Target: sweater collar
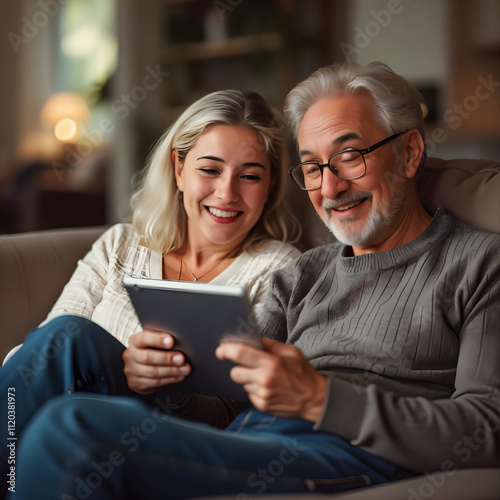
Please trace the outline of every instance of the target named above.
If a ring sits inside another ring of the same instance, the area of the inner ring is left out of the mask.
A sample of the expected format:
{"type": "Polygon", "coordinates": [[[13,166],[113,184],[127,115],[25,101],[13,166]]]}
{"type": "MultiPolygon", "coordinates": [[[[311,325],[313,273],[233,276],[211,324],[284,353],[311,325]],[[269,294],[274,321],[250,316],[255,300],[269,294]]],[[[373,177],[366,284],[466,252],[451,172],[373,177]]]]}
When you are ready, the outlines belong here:
{"type": "Polygon", "coordinates": [[[346,256],[351,248],[345,245],[341,246],[341,256],[338,261],[338,270],[342,272],[361,272],[394,267],[407,261],[416,259],[443,237],[448,234],[454,223],[454,219],[446,214],[441,207],[437,207],[432,220],[428,227],[414,240],[404,245],[400,246],[388,251],[365,254],[357,256],[346,256]]]}

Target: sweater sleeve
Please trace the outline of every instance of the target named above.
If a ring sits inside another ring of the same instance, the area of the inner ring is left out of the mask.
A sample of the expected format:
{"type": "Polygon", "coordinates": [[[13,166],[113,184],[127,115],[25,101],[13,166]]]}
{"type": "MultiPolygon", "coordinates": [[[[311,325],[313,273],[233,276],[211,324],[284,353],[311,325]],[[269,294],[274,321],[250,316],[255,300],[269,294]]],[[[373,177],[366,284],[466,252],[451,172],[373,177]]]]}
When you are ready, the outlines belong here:
{"type": "Polygon", "coordinates": [[[91,319],[95,309],[102,299],[104,289],[108,281],[108,275],[110,271],[110,266],[120,265],[120,260],[116,253],[118,249],[128,248],[122,243],[126,235],[126,224],[117,224],[109,229],[98,238],[84,258],[78,262],[77,267],[69,281],[65,286],[61,294],[42,325],[56,317],[67,314],[78,315],[91,319]]]}
{"type": "Polygon", "coordinates": [[[247,288],[251,304],[252,310],[257,322],[265,315],[268,307],[269,294],[273,276],[275,272],[281,269],[300,256],[300,252],[292,245],[274,241],[269,244],[266,252],[256,252],[253,256],[251,262],[251,267],[255,277],[248,280],[247,288]]]}
{"type": "Polygon", "coordinates": [[[408,397],[385,390],[378,386],[375,378],[371,384],[362,387],[330,375],[328,391],[322,416],[316,425],[316,429],[336,433],[373,454],[389,459],[409,469],[420,473],[433,470],[449,470],[466,467],[500,467],[500,285],[500,253],[498,244],[487,250],[484,257],[467,263],[470,268],[469,279],[475,281],[468,286],[473,292],[464,301],[462,324],[459,334],[459,354],[456,368],[455,389],[450,398],[433,400],[422,397],[408,397]]]}

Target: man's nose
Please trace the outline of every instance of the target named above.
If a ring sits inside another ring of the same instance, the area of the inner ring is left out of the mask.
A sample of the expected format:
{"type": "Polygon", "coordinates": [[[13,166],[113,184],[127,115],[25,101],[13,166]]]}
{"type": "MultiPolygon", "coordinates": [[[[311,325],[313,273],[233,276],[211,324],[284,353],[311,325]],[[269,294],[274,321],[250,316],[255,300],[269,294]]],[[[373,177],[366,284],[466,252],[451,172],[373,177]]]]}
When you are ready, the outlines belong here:
{"type": "Polygon", "coordinates": [[[340,178],[331,172],[329,168],[325,166],[323,170],[323,176],[321,188],[321,193],[323,197],[334,200],[339,193],[348,189],[350,185],[350,181],[340,178]]]}

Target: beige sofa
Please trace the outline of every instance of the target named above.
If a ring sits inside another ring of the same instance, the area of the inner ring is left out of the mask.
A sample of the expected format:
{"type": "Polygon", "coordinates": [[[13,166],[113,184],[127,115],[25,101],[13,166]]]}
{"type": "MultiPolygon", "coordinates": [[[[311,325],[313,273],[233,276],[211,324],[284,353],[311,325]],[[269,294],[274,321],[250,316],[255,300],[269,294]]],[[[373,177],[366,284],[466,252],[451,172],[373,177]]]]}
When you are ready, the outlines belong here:
{"type": "MultiPolygon", "coordinates": [[[[15,235],[0,236],[0,360],[4,357],[11,348],[21,343],[29,330],[35,327],[43,320],[75,268],[77,261],[89,250],[92,243],[105,228],[94,228],[42,231],[15,235]]],[[[489,231],[500,233],[500,164],[484,160],[442,160],[430,158],[419,185],[420,196],[423,202],[443,205],[447,211],[459,219],[489,231]]],[[[415,500],[426,499],[441,500],[500,500],[500,469],[476,469],[449,473],[439,472],[431,476],[425,476],[388,485],[333,495],[310,495],[315,499],[356,500],[361,499],[378,500],[415,500]]],[[[272,496],[273,499],[286,497],[272,496]]],[[[259,496],[262,500],[267,497],[259,496]]]]}

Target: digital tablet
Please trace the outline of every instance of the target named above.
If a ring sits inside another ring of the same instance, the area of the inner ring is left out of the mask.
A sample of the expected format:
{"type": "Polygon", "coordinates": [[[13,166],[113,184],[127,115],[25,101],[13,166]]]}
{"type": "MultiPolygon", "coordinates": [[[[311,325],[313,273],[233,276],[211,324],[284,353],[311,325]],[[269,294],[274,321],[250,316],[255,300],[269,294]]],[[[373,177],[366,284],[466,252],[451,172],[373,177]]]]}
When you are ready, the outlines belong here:
{"type": "Polygon", "coordinates": [[[248,395],[241,385],[232,381],[228,372],[235,365],[231,361],[216,359],[215,350],[222,340],[243,342],[258,348],[262,348],[262,341],[252,314],[246,291],[243,287],[214,285],[207,283],[147,279],[125,276],[123,281],[143,328],[153,330],[169,332],[175,339],[173,350],[181,351],[191,365],[191,373],[181,382],[167,386],[174,391],[186,392],[224,397],[235,399],[248,399],[248,395]]]}

